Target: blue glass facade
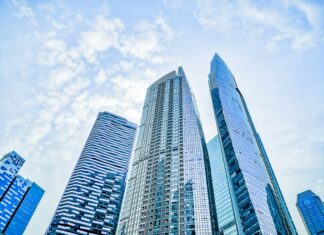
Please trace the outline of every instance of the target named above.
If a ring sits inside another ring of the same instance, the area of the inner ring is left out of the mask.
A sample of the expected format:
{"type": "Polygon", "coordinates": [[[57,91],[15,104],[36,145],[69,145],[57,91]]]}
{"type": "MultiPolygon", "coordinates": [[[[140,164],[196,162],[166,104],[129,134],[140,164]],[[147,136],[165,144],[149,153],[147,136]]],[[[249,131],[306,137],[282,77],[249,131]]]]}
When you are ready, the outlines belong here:
{"type": "Polygon", "coordinates": [[[214,193],[214,199],[216,207],[217,216],[218,228],[219,233],[225,235],[231,235],[244,234],[242,229],[239,212],[234,210],[236,210],[237,204],[233,195],[233,188],[232,188],[227,168],[226,167],[226,160],[222,150],[220,140],[218,134],[207,143],[210,166],[211,170],[214,193]]]}
{"type": "Polygon", "coordinates": [[[27,226],[44,192],[39,186],[27,179],[25,179],[17,174],[24,162],[23,158],[13,151],[13,152],[7,154],[1,159],[0,166],[0,177],[2,192],[0,199],[0,232],[9,235],[18,235],[23,233],[27,226]],[[35,191],[36,187],[38,191],[37,197],[35,191]]]}
{"type": "Polygon", "coordinates": [[[27,190],[26,191],[20,204],[16,210],[12,218],[5,231],[5,235],[14,235],[23,234],[28,224],[42,197],[44,193],[44,190],[34,183],[31,183],[27,190]]]}
{"type": "Polygon", "coordinates": [[[256,141],[260,150],[262,159],[263,159],[265,165],[271,182],[274,196],[274,200],[276,200],[276,205],[273,206],[278,206],[278,209],[286,230],[287,230],[288,235],[289,234],[297,235],[297,231],[293,222],[289,211],[285,201],[277,180],[271,165],[264,147],[259,134],[257,132],[253,123],[249,112],[243,96],[242,95],[238,89],[239,93],[246,113],[254,135],[256,139],[256,141]]]}
{"type": "Polygon", "coordinates": [[[11,186],[3,197],[0,203],[0,231],[4,231],[18,207],[31,183],[30,181],[26,180],[22,177],[20,176],[16,176],[14,181],[11,185],[11,186]]]}
{"type": "Polygon", "coordinates": [[[302,218],[305,225],[309,234],[311,235],[315,235],[324,234],[324,207],[323,203],[319,197],[314,193],[310,190],[305,191],[305,192],[298,194],[297,199],[297,203],[296,205],[302,218]]]}
{"type": "Polygon", "coordinates": [[[296,234],[296,230],[294,226],[267,156],[259,136],[255,129],[244,99],[237,86],[234,78],[230,71],[222,59],[216,54],[211,63],[211,69],[209,77],[209,83],[217,127],[220,138],[221,147],[225,158],[225,168],[228,172],[228,177],[230,180],[230,186],[233,190],[232,196],[237,204],[236,209],[239,213],[244,234],[296,234]]]}
{"type": "Polygon", "coordinates": [[[13,151],[9,153],[5,155],[4,155],[0,162],[0,200],[4,195],[5,193],[13,182],[18,172],[24,163],[25,161],[23,158],[14,151],[13,151]]]}
{"type": "Polygon", "coordinates": [[[206,146],[195,101],[183,70],[179,67],[178,72],[174,71],[164,76],[151,85],[147,90],[132,166],[126,189],[125,198],[116,234],[125,234],[129,235],[136,234],[212,234],[216,231],[215,214],[212,192],[212,186],[208,155],[206,146]]]}
{"type": "Polygon", "coordinates": [[[108,112],[100,112],[93,127],[79,159],[73,172],[48,229],[47,234],[115,234],[120,210],[125,189],[125,182],[137,127],[137,125],[130,122],[123,118],[108,112]]]}

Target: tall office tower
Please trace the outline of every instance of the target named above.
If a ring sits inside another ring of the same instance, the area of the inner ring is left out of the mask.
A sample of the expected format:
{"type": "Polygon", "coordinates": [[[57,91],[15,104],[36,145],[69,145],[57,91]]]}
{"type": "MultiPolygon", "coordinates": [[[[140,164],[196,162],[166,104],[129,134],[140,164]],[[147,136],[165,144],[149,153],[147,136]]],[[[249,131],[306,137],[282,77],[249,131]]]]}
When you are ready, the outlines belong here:
{"type": "Polygon", "coordinates": [[[228,170],[225,166],[226,164],[226,160],[222,149],[220,140],[219,135],[214,136],[207,144],[208,153],[210,161],[210,165],[214,192],[214,199],[216,207],[217,213],[218,230],[219,234],[228,235],[233,235],[244,234],[242,226],[242,222],[238,211],[238,207],[234,199],[233,194],[233,188],[230,181],[230,176],[228,170]]]}
{"type": "Polygon", "coordinates": [[[128,121],[124,118],[118,116],[107,112],[100,112],[97,118],[79,159],[57,208],[47,232],[49,234],[115,234],[117,225],[125,187],[125,182],[137,127],[137,125],[128,121]]]}
{"type": "Polygon", "coordinates": [[[225,167],[228,172],[228,176],[232,190],[231,196],[237,207],[234,211],[238,211],[236,218],[241,218],[241,225],[245,234],[297,234],[297,233],[273,171],[260,138],[255,128],[243,97],[240,92],[233,76],[228,68],[221,58],[216,54],[211,63],[211,68],[209,78],[210,91],[222,150],[225,157],[225,167]]]}
{"type": "Polygon", "coordinates": [[[324,205],[320,198],[314,193],[310,190],[301,193],[297,195],[297,203],[296,205],[302,218],[305,225],[309,234],[311,235],[315,235],[324,234],[324,205]]]}
{"type": "Polygon", "coordinates": [[[3,157],[0,162],[0,186],[1,190],[0,199],[0,234],[15,235],[23,234],[30,220],[45,191],[36,184],[27,179],[25,179],[17,174],[19,170],[25,161],[25,160],[15,152],[13,151],[3,157]]]}
{"type": "Polygon", "coordinates": [[[116,234],[206,234],[212,234],[215,225],[212,220],[214,216],[213,212],[212,189],[207,150],[194,98],[182,68],[180,67],[177,72],[173,71],[159,79],[149,87],[146,94],[136,147],[130,175],[128,180],[125,198],[116,234]]]}
{"type": "Polygon", "coordinates": [[[14,182],[14,178],[16,177],[18,172],[24,163],[25,161],[21,156],[14,151],[4,155],[2,158],[0,162],[0,200],[4,195],[4,194],[8,189],[13,182],[14,182]]]}

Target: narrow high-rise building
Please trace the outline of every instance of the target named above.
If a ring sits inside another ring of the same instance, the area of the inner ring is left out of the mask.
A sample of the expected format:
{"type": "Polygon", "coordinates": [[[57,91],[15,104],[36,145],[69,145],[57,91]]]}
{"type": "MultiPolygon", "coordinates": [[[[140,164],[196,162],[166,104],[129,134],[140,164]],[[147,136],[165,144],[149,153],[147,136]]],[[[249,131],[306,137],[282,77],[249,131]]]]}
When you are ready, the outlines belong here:
{"type": "Polygon", "coordinates": [[[217,216],[218,230],[219,234],[228,235],[233,235],[244,234],[236,201],[233,196],[234,195],[233,188],[230,181],[230,176],[228,170],[226,166],[226,162],[224,154],[221,146],[220,139],[218,135],[217,135],[207,143],[207,146],[210,163],[214,193],[214,199],[217,212],[217,216]]]}
{"type": "Polygon", "coordinates": [[[188,84],[184,71],[180,67],[177,72],[173,71],[159,79],[147,89],[135,152],[117,231],[117,235],[158,234],[189,234],[204,235],[213,234],[216,225],[213,220],[215,216],[214,211],[210,170],[206,145],[195,101],[188,84]]]}
{"type": "Polygon", "coordinates": [[[14,151],[4,155],[2,158],[0,162],[0,174],[1,172],[0,179],[0,200],[4,195],[5,193],[13,182],[18,173],[20,169],[23,165],[25,161],[21,156],[14,151]]]}
{"type": "Polygon", "coordinates": [[[238,227],[242,226],[243,234],[297,234],[296,230],[288,210],[274,173],[260,138],[255,128],[243,97],[240,92],[233,76],[223,60],[216,54],[211,63],[211,68],[209,78],[210,91],[213,104],[214,112],[222,150],[224,155],[224,160],[225,168],[228,173],[227,177],[230,183],[230,188],[232,188],[231,197],[234,207],[234,211],[240,219],[236,221],[238,227]]]}
{"type": "Polygon", "coordinates": [[[303,220],[305,227],[307,228],[308,234],[313,235],[323,235],[324,233],[324,205],[320,197],[310,190],[301,193],[297,195],[297,203],[296,205],[303,220]]]}
{"type": "Polygon", "coordinates": [[[3,157],[0,162],[0,211],[0,234],[13,235],[19,235],[23,234],[29,222],[41,199],[45,191],[36,184],[27,179],[25,179],[17,174],[19,170],[25,161],[23,158],[14,151],[12,151],[3,157]]]}
{"type": "Polygon", "coordinates": [[[79,159],[57,208],[47,232],[49,234],[115,234],[124,193],[127,173],[137,128],[136,124],[130,122],[123,118],[108,112],[100,112],[97,118],[79,159]]]}

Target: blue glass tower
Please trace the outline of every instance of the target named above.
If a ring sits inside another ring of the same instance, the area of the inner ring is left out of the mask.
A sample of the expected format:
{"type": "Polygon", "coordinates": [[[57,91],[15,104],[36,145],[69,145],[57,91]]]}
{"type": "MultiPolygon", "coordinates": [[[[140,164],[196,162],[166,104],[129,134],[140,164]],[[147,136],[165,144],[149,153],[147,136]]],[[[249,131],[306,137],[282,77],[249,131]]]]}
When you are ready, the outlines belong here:
{"type": "Polygon", "coordinates": [[[305,225],[309,234],[311,235],[315,235],[324,234],[324,207],[323,203],[319,197],[314,193],[310,190],[301,193],[297,195],[297,203],[296,205],[302,218],[305,225]]]}
{"type": "Polygon", "coordinates": [[[233,205],[237,205],[234,211],[238,211],[241,225],[245,234],[297,234],[296,230],[288,210],[277,181],[264,148],[260,138],[254,126],[244,99],[237,86],[234,78],[230,71],[222,59],[216,54],[211,63],[211,68],[209,78],[209,84],[216,122],[222,150],[225,157],[225,168],[228,173],[227,177],[233,190],[231,194],[233,205]]]}
{"type": "Polygon", "coordinates": [[[97,118],[82,152],[62,197],[46,234],[114,234],[116,230],[120,210],[124,193],[126,176],[132,151],[137,125],[132,123],[121,117],[108,112],[100,112],[97,118]]]}
{"type": "Polygon", "coordinates": [[[4,155],[0,162],[0,199],[4,196],[5,192],[9,189],[11,184],[13,183],[16,176],[18,172],[24,163],[25,161],[21,156],[14,151],[13,151],[9,153],[5,155],[4,155]]]}
{"type": "Polygon", "coordinates": [[[234,193],[231,184],[228,170],[226,166],[226,161],[221,145],[220,139],[218,135],[217,135],[207,143],[207,146],[210,164],[214,193],[214,199],[216,207],[217,215],[218,228],[219,234],[230,235],[244,234],[241,222],[239,213],[237,209],[237,204],[235,199],[233,196],[234,193]]]}
{"type": "Polygon", "coordinates": [[[30,220],[40,201],[45,191],[36,184],[28,181],[28,186],[21,200],[4,230],[3,231],[7,235],[14,235],[23,234],[30,220]]]}
{"type": "Polygon", "coordinates": [[[45,191],[36,184],[27,179],[25,179],[17,174],[24,161],[25,160],[14,151],[5,155],[0,162],[0,180],[2,192],[0,199],[0,232],[1,232],[7,235],[16,235],[23,234],[45,191]]]}
{"type": "Polygon", "coordinates": [[[117,235],[124,234],[130,235],[145,234],[194,234],[209,235],[216,231],[214,222],[215,214],[212,192],[212,187],[208,155],[206,146],[194,97],[191,91],[185,75],[181,67],[176,71],[170,72],[152,84],[147,90],[132,166],[127,185],[124,202],[117,231],[117,235]]]}

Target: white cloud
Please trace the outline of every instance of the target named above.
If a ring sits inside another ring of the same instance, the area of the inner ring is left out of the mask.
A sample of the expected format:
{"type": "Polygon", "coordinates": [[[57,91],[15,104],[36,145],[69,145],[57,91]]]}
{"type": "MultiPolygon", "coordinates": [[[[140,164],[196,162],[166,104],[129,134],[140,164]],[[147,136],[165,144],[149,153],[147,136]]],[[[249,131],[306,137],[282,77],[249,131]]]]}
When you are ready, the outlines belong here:
{"type": "Polygon", "coordinates": [[[124,97],[126,98],[127,102],[134,102],[137,104],[143,101],[144,99],[145,92],[149,84],[148,83],[152,78],[148,80],[138,78],[131,76],[128,78],[118,76],[111,79],[112,84],[114,84],[114,89],[122,93],[124,93],[124,97]]]}
{"type": "Polygon", "coordinates": [[[288,42],[292,50],[306,50],[313,47],[318,43],[322,43],[324,38],[323,21],[324,5],[316,2],[286,0],[257,2],[249,0],[250,1],[237,0],[233,1],[223,0],[219,1],[207,0],[198,0],[189,2],[185,1],[175,4],[168,1],[164,1],[172,8],[177,9],[182,8],[192,13],[199,23],[206,28],[212,29],[221,34],[243,37],[260,37],[264,38],[266,46],[269,50],[273,50],[279,47],[280,44],[288,42]]]}
{"type": "Polygon", "coordinates": [[[101,52],[106,51],[110,48],[118,47],[119,41],[120,31],[124,28],[123,24],[121,20],[116,18],[110,19],[106,17],[108,16],[103,15],[99,15],[91,25],[91,29],[81,32],[80,39],[80,44],[78,49],[83,56],[91,63],[97,63],[97,53],[101,52]]]}
{"type": "Polygon", "coordinates": [[[26,18],[28,22],[29,23],[34,26],[37,26],[37,22],[35,18],[35,15],[33,11],[24,0],[11,0],[11,1],[16,8],[17,11],[16,12],[17,16],[21,18],[26,18]]]}
{"type": "Polygon", "coordinates": [[[44,139],[46,135],[48,135],[51,130],[51,127],[50,122],[47,122],[47,124],[46,124],[46,120],[42,120],[45,121],[40,123],[42,125],[38,125],[34,127],[30,130],[29,134],[24,137],[29,138],[28,145],[30,145],[25,147],[29,147],[33,145],[38,144],[40,140],[44,139]]]}
{"type": "Polygon", "coordinates": [[[78,73],[79,72],[66,68],[60,68],[62,69],[55,70],[50,72],[48,80],[49,84],[54,88],[59,88],[67,82],[73,79],[78,73]]]}
{"type": "Polygon", "coordinates": [[[108,80],[107,79],[108,74],[102,69],[100,69],[97,74],[97,75],[94,79],[95,82],[99,85],[104,83],[108,80]]]}
{"type": "MultiPolygon", "coordinates": [[[[63,143],[80,131],[80,127],[100,110],[104,109],[124,115],[128,113],[134,122],[139,119],[141,107],[148,84],[155,76],[149,68],[151,64],[147,61],[150,55],[164,58],[163,51],[166,42],[173,36],[172,31],[163,18],[159,16],[152,22],[143,21],[136,25],[136,29],[127,31],[121,19],[111,17],[105,13],[97,15],[92,19],[81,17],[85,25],[76,37],[75,41],[66,40],[65,35],[61,33],[62,27],[54,27],[51,31],[43,31],[39,30],[31,32],[38,47],[34,50],[36,61],[41,67],[42,75],[41,83],[36,84],[33,100],[28,101],[28,109],[33,111],[28,113],[23,120],[18,122],[14,120],[7,125],[7,138],[10,146],[19,146],[26,150],[25,154],[39,155],[40,149],[32,146],[45,145],[53,142],[54,137],[56,143],[63,143]],[[101,53],[107,54],[113,48],[120,53],[122,60],[110,63],[108,67],[101,57],[101,53]],[[142,50],[138,52],[125,50],[125,40],[132,37],[132,43],[142,50]],[[14,133],[10,132],[24,122],[30,124],[14,133]],[[124,74],[122,79],[115,74],[124,74]],[[130,52],[135,58],[127,57],[130,52]],[[152,43],[146,48],[148,41],[152,43]],[[142,71],[136,71],[142,66],[142,71]],[[109,89],[104,91],[103,86],[109,89]],[[24,139],[25,135],[31,138],[24,139]],[[115,76],[110,78],[111,73],[115,76]]],[[[56,12],[50,7],[53,14],[56,12]]],[[[53,24],[52,19],[49,23],[53,24]]]]}
{"type": "Polygon", "coordinates": [[[43,43],[43,47],[40,52],[40,54],[37,59],[39,64],[43,66],[47,66],[49,67],[56,66],[59,64],[70,67],[77,67],[77,64],[74,60],[73,56],[72,51],[68,51],[67,48],[66,44],[63,40],[59,40],[55,38],[57,35],[57,33],[53,33],[47,37],[40,37],[40,39],[43,43]]]}
{"type": "Polygon", "coordinates": [[[174,32],[172,30],[161,16],[158,16],[153,22],[143,21],[136,25],[134,32],[129,35],[125,35],[122,40],[121,46],[120,48],[122,52],[133,56],[137,58],[145,60],[149,60],[152,62],[163,62],[161,55],[165,47],[165,45],[170,39],[174,37],[174,32]],[[159,57],[159,59],[155,58],[159,57]]]}
{"type": "MultiPolygon", "coordinates": [[[[29,34],[20,36],[27,38],[29,49],[33,55],[34,61],[29,61],[25,74],[29,78],[28,85],[32,84],[33,92],[28,100],[20,104],[22,116],[8,121],[1,144],[7,148],[22,150],[21,154],[28,157],[28,165],[38,169],[48,169],[49,162],[57,169],[68,169],[65,165],[71,165],[68,170],[72,170],[72,164],[80,151],[98,112],[104,110],[117,113],[135,122],[139,120],[146,88],[156,76],[152,68],[156,62],[161,62],[166,58],[165,49],[168,43],[174,36],[173,31],[161,15],[150,21],[134,22],[135,28],[131,28],[120,19],[112,16],[106,11],[99,10],[91,17],[77,12],[73,17],[68,15],[69,10],[65,9],[64,3],[60,2],[59,7],[53,4],[42,4],[38,7],[30,8],[26,3],[25,7],[32,11],[26,13],[22,21],[34,19],[35,23],[30,29],[29,34]],[[55,17],[59,10],[65,11],[62,17],[55,17]],[[30,73],[31,69],[35,69],[36,73],[30,73]],[[46,17],[41,16],[45,10],[46,17]]],[[[48,174],[47,180],[43,179],[44,174],[41,170],[28,173],[45,188],[47,196],[50,200],[42,203],[39,210],[45,213],[49,222],[49,213],[47,207],[53,210],[56,205],[52,203],[52,199],[58,200],[60,195],[51,187],[60,187],[60,193],[63,189],[62,184],[58,185],[55,181],[65,182],[69,174],[63,174],[54,176],[54,172],[48,174]]],[[[20,12],[20,7],[17,3],[15,9],[20,12]]],[[[48,225],[43,222],[42,229],[48,225]]]]}

